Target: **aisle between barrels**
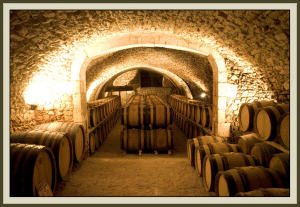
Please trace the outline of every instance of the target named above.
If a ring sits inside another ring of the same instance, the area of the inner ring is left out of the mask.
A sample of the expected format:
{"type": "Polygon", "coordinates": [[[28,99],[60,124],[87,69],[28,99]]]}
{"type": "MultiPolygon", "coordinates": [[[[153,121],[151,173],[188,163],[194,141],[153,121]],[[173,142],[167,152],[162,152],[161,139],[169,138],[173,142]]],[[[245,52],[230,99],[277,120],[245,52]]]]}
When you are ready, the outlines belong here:
{"type": "Polygon", "coordinates": [[[119,120],[102,145],[95,153],[80,163],[74,165],[72,174],[68,180],[58,183],[58,189],[54,192],[54,196],[72,197],[97,196],[95,197],[112,196],[124,196],[128,197],[135,196],[164,196],[193,197],[200,197],[215,196],[214,193],[208,192],[204,189],[202,178],[198,176],[193,167],[188,163],[186,149],[186,144],[187,138],[174,123],[172,127],[174,135],[174,149],[171,156],[166,153],[160,153],[156,155],[152,152],[139,154],[137,153],[128,153],[124,156],[123,151],[120,147],[120,133],[122,129],[121,121],[119,120]]]}

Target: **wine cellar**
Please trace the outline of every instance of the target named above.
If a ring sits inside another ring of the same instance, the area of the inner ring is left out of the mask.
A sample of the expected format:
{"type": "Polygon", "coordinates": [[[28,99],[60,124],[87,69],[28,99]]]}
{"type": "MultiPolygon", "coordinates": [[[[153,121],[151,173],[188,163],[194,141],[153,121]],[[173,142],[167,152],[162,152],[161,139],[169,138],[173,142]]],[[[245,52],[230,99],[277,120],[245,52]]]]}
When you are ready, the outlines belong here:
{"type": "Polygon", "coordinates": [[[203,197],[232,197],[236,199],[248,197],[289,197],[294,193],[291,188],[290,151],[294,137],[290,137],[290,113],[292,109],[290,87],[290,10],[71,10],[13,10],[9,10],[10,51],[10,76],[9,135],[10,157],[8,197],[190,197],[194,198],[203,197]]]}

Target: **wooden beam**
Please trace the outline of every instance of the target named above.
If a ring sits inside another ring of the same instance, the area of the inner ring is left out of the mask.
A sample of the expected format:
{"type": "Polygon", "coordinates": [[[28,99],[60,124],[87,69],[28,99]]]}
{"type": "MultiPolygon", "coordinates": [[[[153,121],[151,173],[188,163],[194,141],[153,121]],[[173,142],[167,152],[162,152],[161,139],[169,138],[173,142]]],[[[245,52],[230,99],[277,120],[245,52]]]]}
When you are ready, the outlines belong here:
{"type": "Polygon", "coordinates": [[[106,88],[106,92],[119,91],[133,91],[133,86],[109,86],[106,88]]]}

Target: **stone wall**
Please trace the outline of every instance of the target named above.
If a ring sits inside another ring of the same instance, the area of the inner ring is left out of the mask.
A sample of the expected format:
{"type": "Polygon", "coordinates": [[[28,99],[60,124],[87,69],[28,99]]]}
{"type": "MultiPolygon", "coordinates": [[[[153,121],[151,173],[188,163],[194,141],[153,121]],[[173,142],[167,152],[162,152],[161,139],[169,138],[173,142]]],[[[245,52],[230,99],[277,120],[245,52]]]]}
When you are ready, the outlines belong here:
{"type": "MultiPolygon", "coordinates": [[[[115,73],[137,65],[143,65],[152,68],[160,68],[164,74],[168,72],[168,77],[173,80],[175,75],[183,80],[189,87],[193,96],[197,99],[202,91],[204,91],[209,94],[212,94],[212,70],[207,58],[202,57],[198,54],[164,48],[152,48],[136,47],[138,48],[125,49],[102,57],[92,61],[87,70],[87,88],[90,88],[95,82],[100,80],[103,82],[108,81],[109,77],[114,75],[115,73]]],[[[98,87],[102,87],[100,83],[98,87]]],[[[97,91],[95,88],[94,93],[97,91]]]]}
{"type": "Polygon", "coordinates": [[[127,72],[126,72],[117,77],[113,82],[114,87],[115,86],[123,86],[127,85],[129,86],[133,86],[134,90],[135,91],[129,91],[125,92],[125,91],[120,93],[121,97],[121,102],[123,106],[129,99],[133,96],[131,95],[148,95],[152,94],[156,95],[166,102],[167,101],[166,96],[171,94],[178,93],[178,92],[174,85],[169,79],[164,76],[163,77],[163,87],[141,87],[140,80],[140,75],[138,71],[139,70],[132,70],[127,72]]]}
{"type": "Polygon", "coordinates": [[[232,137],[235,134],[242,134],[243,132],[239,131],[238,115],[240,107],[243,103],[246,103],[254,101],[269,100],[273,100],[278,103],[289,103],[289,88],[286,88],[284,83],[287,81],[283,74],[282,77],[282,83],[281,87],[276,90],[270,90],[272,84],[273,77],[274,75],[270,74],[267,76],[262,75],[262,73],[258,70],[253,69],[251,66],[239,66],[228,60],[226,60],[226,69],[228,73],[228,83],[233,84],[237,86],[237,92],[236,97],[232,98],[227,98],[226,103],[227,107],[225,113],[226,122],[231,124],[230,126],[232,137]]]}
{"type": "MultiPolygon", "coordinates": [[[[220,53],[223,58],[227,59],[226,64],[229,76],[228,83],[236,84],[238,89],[236,98],[227,100],[227,120],[236,123],[236,117],[237,109],[241,103],[246,102],[250,99],[274,98],[278,102],[289,102],[289,77],[290,73],[289,48],[289,10],[270,11],[252,10],[243,11],[239,10],[217,11],[210,10],[176,11],[83,11],[62,11],[18,10],[20,11],[10,11],[10,109],[11,115],[10,119],[11,133],[27,129],[36,124],[56,120],[72,120],[72,91],[61,93],[50,86],[45,88],[50,98],[35,111],[31,111],[25,101],[25,95],[34,84],[49,79],[54,81],[56,86],[63,82],[72,85],[71,69],[77,53],[95,41],[126,33],[142,32],[151,32],[155,34],[173,34],[189,40],[187,47],[195,42],[200,46],[205,43],[220,53]],[[56,107],[50,100],[55,100],[56,107]]],[[[204,83],[211,91],[211,74],[203,73],[203,68],[208,68],[205,58],[195,58],[184,53],[176,53],[164,50],[160,66],[181,77],[189,86],[195,95],[199,94],[199,89],[204,83]],[[182,65],[183,60],[189,60],[188,64],[182,65]],[[165,60],[169,63],[164,65],[165,60]]],[[[124,68],[128,62],[119,62],[119,56],[114,59],[107,55],[105,61],[107,65],[87,71],[87,91],[95,75],[108,74],[99,81],[98,86],[110,76],[110,71],[114,70],[118,61],[124,68]]],[[[179,45],[178,39],[168,41],[172,45],[179,45]]],[[[122,43],[109,43],[119,47],[122,43]]],[[[46,93],[40,92],[38,97],[46,93]]],[[[130,66],[136,66],[136,62],[130,66]]]]}

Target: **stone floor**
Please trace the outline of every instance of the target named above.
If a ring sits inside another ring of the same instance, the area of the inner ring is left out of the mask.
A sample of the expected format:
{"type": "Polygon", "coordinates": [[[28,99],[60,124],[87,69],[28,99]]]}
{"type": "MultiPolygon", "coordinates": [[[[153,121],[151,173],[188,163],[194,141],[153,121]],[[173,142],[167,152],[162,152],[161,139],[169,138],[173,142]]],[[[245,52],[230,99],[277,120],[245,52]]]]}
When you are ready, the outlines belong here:
{"type": "Polygon", "coordinates": [[[174,149],[171,155],[164,153],[154,154],[154,152],[138,154],[139,153],[126,153],[125,155],[120,147],[120,134],[122,127],[120,119],[110,133],[96,152],[81,162],[74,164],[73,170],[70,178],[66,181],[57,183],[57,189],[53,195],[57,197],[150,197],[206,197],[215,196],[215,194],[206,191],[203,186],[202,178],[197,175],[194,168],[188,163],[186,151],[186,144],[187,138],[181,130],[176,125],[172,125],[174,145],[174,149]]]}

